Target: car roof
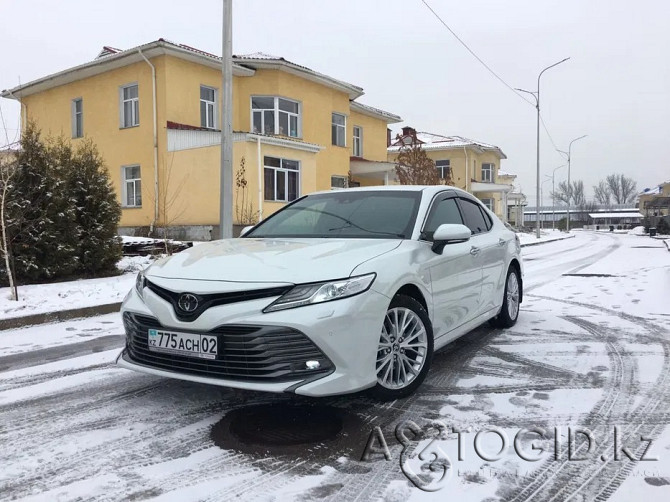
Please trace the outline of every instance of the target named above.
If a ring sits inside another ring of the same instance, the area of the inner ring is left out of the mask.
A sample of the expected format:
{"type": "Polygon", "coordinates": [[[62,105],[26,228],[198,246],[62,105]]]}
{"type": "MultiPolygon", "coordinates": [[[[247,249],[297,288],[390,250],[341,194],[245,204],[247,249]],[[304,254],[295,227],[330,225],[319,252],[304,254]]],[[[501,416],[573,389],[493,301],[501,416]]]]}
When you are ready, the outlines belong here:
{"type": "MultiPolygon", "coordinates": [[[[361,192],[398,191],[415,192],[419,191],[424,193],[425,195],[432,196],[437,193],[447,190],[452,190],[460,194],[464,194],[470,196],[471,194],[459,188],[447,185],[381,185],[377,186],[373,186],[349,188],[344,191],[348,192],[352,191],[361,192]]],[[[333,193],[333,190],[326,190],[322,191],[314,192],[309,195],[329,193],[333,193]]]]}

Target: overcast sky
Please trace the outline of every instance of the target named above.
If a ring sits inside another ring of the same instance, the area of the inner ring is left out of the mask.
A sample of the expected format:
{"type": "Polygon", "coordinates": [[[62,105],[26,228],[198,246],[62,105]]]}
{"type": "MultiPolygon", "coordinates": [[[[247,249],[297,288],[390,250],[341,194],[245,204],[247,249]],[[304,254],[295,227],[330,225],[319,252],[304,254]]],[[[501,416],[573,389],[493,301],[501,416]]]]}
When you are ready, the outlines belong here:
{"type": "MultiPolygon", "coordinates": [[[[471,49],[512,86],[535,90],[539,70],[568,56],[571,60],[543,74],[541,88],[542,115],[558,148],[567,149],[570,140],[585,134],[589,136],[573,145],[572,179],[583,179],[590,197],[593,184],[610,173],[623,173],[634,178],[641,189],[670,179],[670,162],[666,153],[670,142],[670,4],[665,0],[459,0],[429,0],[430,4],[471,49]]],[[[261,51],[276,55],[363,87],[366,94],[358,101],[399,114],[404,124],[419,130],[449,135],[461,135],[497,145],[508,155],[501,169],[514,173],[532,205],[535,200],[535,109],[505,87],[466,51],[419,0],[342,0],[335,2],[308,0],[234,0],[233,54],[261,51]]],[[[32,0],[0,0],[0,89],[6,89],[93,59],[103,45],[128,48],[162,38],[221,54],[221,1],[211,0],[185,2],[181,0],[94,2],[87,0],[40,1],[32,0]]],[[[564,162],[543,130],[541,137],[542,173],[548,174],[564,162]]],[[[12,101],[0,100],[10,135],[17,133],[19,108],[12,101]]],[[[550,204],[550,181],[544,185],[545,203],[550,204]]],[[[567,168],[556,171],[557,182],[566,178],[567,168]]]]}

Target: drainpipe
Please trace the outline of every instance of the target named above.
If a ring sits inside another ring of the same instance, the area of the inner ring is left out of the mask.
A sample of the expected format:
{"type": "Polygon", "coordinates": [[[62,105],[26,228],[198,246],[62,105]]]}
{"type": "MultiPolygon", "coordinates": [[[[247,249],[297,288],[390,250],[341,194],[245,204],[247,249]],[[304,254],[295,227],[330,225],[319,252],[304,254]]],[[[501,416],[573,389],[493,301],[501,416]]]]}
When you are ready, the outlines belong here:
{"type": "Polygon", "coordinates": [[[154,198],[155,202],[154,217],[150,225],[150,234],[152,234],[156,223],[159,217],[159,196],[158,173],[158,156],[157,133],[157,107],[156,84],[156,78],[155,67],[146,57],[140,49],[137,50],[140,55],[151,68],[152,76],[152,93],[153,115],[153,147],[154,169],[154,198]]]}
{"type": "Polygon", "coordinates": [[[464,148],[465,162],[465,174],[466,178],[465,183],[465,190],[468,191],[468,184],[470,179],[469,174],[469,165],[467,153],[467,149],[464,145],[463,150],[464,148]]]}
{"type": "Polygon", "coordinates": [[[19,129],[22,133],[23,128],[26,123],[27,117],[27,108],[20,98],[17,98],[12,92],[8,90],[7,94],[20,103],[21,111],[21,122],[19,128],[19,129]]]}
{"type": "Polygon", "coordinates": [[[263,170],[261,160],[261,140],[260,136],[256,136],[257,144],[257,159],[258,181],[258,197],[259,217],[259,221],[262,220],[263,214],[263,170]]]}

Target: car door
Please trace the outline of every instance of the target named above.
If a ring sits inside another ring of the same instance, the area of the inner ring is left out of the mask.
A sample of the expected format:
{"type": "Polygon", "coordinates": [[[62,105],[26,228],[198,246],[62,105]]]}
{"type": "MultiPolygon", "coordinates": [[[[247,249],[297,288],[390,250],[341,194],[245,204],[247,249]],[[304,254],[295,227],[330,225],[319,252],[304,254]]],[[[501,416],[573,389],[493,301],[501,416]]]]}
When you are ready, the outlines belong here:
{"type": "Polygon", "coordinates": [[[500,258],[502,248],[497,234],[492,231],[493,226],[492,220],[482,205],[473,199],[460,196],[459,204],[466,223],[473,233],[471,238],[472,252],[476,254],[482,274],[482,288],[480,294],[480,301],[476,310],[476,316],[494,308],[501,268],[503,264],[500,258]]]}
{"type": "MultiPolygon", "coordinates": [[[[470,252],[472,245],[467,242],[447,244],[440,255],[433,252],[428,264],[432,288],[434,315],[433,321],[436,339],[447,334],[445,342],[449,340],[448,333],[473,318],[480,303],[482,273],[478,257],[470,252]]],[[[431,242],[433,234],[439,225],[447,223],[465,224],[454,193],[438,195],[434,200],[421,233],[421,239],[431,242]]],[[[444,342],[440,339],[440,345],[444,342]]]]}

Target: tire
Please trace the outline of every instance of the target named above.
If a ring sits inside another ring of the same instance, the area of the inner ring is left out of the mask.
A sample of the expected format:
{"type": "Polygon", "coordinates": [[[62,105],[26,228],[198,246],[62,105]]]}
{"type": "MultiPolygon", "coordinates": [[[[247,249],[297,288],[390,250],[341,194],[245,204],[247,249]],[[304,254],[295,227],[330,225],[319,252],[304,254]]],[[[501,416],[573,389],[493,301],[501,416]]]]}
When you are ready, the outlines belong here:
{"type": "Polygon", "coordinates": [[[429,370],[433,354],[433,338],[432,325],[426,311],[418,301],[411,297],[403,295],[395,295],[389,306],[381,330],[375,365],[375,370],[377,374],[377,385],[372,389],[372,393],[377,399],[387,401],[403,398],[412,394],[423,382],[429,370]],[[397,336],[398,328],[405,326],[401,336],[397,336]]]}
{"type": "Polygon", "coordinates": [[[496,317],[491,320],[491,325],[498,328],[509,328],[516,324],[518,318],[522,284],[517,269],[510,265],[506,278],[504,292],[503,302],[500,313],[496,317]]]}

